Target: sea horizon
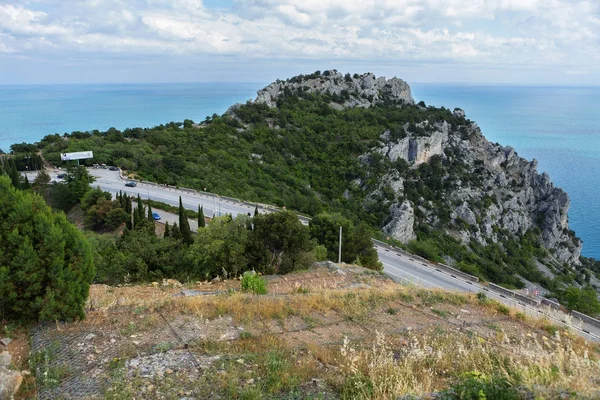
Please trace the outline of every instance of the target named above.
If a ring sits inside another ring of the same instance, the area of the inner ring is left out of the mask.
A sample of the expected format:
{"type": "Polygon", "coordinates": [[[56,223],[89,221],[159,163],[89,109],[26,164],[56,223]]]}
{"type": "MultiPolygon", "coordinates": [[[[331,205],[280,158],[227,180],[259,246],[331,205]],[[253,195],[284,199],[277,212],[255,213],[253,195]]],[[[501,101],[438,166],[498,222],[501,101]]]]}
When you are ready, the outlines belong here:
{"type": "MultiPolygon", "coordinates": [[[[512,147],[524,158],[538,160],[538,172],[547,172],[555,185],[564,189],[571,198],[570,226],[584,242],[583,255],[600,259],[600,237],[594,233],[600,222],[600,207],[594,204],[600,193],[600,117],[595,111],[596,105],[600,105],[600,86],[438,83],[409,82],[415,102],[423,101],[427,104],[452,109],[456,107],[465,110],[467,117],[477,123],[488,140],[512,147]]],[[[180,122],[187,118],[199,122],[213,113],[222,114],[233,104],[255,99],[256,91],[269,84],[260,82],[161,82],[157,83],[47,83],[0,85],[0,148],[8,153],[10,144],[26,142],[33,144],[49,134],[61,134],[80,131],[152,127],[174,121],[180,122]]]]}

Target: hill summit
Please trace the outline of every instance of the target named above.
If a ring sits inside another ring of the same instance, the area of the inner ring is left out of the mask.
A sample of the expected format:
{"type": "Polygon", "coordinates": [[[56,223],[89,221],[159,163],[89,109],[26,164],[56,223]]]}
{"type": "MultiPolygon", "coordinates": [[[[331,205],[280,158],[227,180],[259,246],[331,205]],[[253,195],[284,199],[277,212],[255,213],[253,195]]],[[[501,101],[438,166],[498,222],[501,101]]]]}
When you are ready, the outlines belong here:
{"type": "Polygon", "coordinates": [[[379,102],[386,101],[396,102],[400,104],[414,104],[409,85],[406,82],[395,77],[388,79],[384,77],[376,77],[373,73],[355,74],[351,76],[348,72],[345,76],[335,70],[319,72],[307,75],[301,75],[285,80],[278,80],[259,91],[255,102],[265,104],[271,107],[276,107],[277,101],[287,94],[303,92],[317,94],[326,94],[332,97],[331,106],[339,110],[344,108],[359,107],[368,107],[379,102]]]}

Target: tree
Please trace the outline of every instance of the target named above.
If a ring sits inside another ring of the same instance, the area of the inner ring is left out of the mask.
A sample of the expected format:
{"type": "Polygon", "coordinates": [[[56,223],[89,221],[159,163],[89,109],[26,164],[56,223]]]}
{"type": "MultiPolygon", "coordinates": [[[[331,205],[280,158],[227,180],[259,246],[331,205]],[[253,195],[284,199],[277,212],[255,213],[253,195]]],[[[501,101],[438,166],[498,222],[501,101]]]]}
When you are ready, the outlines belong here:
{"type": "Polygon", "coordinates": [[[316,239],[318,243],[324,245],[328,251],[327,257],[332,260],[338,260],[339,242],[339,228],[342,227],[342,261],[349,263],[356,263],[368,268],[377,270],[381,270],[382,266],[378,260],[378,256],[371,239],[371,232],[367,224],[361,224],[357,227],[348,219],[337,213],[332,214],[326,213],[321,213],[314,217],[309,224],[311,237],[316,239]]]}
{"type": "Polygon", "coordinates": [[[180,195],[179,200],[179,207],[178,211],[179,217],[179,227],[183,241],[189,245],[193,243],[193,239],[188,219],[186,215],[185,210],[182,203],[182,199],[180,195]]]}
{"type": "Polygon", "coordinates": [[[199,206],[198,213],[198,227],[200,228],[204,228],[205,226],[205,217],[203,211],[203,206],[199,206]]]}
{"type": "Polygon", "coordinates": [[[41,170],[36,177],[32,186],[34,191],[43,196],[46,192],[49,184],[51,180],[50,176],[45,170],[41,170]]]}
{"type": "Polygon", "coordinates": [[[94,275],[93,261],[90,246],[83,234],[67,221],[65,215],[52,212],[39,195],[29,192],[20,192],[13,187],[9,178],[0,177],[0,240],[2,247],[0,254],[0,310],[4,318],[13,318],[23,320],[68,320],[85,318],[84,306],[89,293],[89,287],[94,275]]]}
{"type": "Polygon", "coordinates": [[[260,247],[264,248],[267,257],[258,262],[266,266],[267,271],[277,273],[288,273],[300,268],[305,268],[309,266],[313,260],[309,253],[316,247],[316,243],[310,240],[310,234],[309,229],[300,222],[294,213],[287,211],[260,215],[253,218],[254,227],[251,240],[254,244],[254,251],[259,250],[258,254],[260,259],[260,247]],[[259,247],[255,246],[259,243],[259,247]]]}
{"type": "Polygon", "coordinates": [[[256,206],[255,205],[254,216],[258,216],[259,214],[258,207],[256,206]]]}
{"type": "Polygon", "coordinates": [[[163,237],[165,238],[170,237],[170,229],[168,221],[165,224],[165,229],[163,237]]]}

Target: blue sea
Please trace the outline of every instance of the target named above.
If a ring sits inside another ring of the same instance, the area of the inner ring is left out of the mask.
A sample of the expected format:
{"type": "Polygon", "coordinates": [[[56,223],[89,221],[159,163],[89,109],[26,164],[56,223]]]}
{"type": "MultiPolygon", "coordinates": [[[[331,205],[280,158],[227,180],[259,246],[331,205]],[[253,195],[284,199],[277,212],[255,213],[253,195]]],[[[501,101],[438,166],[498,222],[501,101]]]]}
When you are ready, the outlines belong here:
{"type": "MultiPolygon", "coordinates": [[[[528,159],[536,158],[539,162],[538,170],[548,172],[555,184],[568,192],[571,199],[570,226],[584,242],[583,255],[600,258],[600,235],[596,234],[600,222],[600,104],[600,87],[548,87],[469,85],[412,84],[413,97],[430,105],[463,108],[470,119],[475,120],[489,140],[514,147],[518,154],[528,159]]],[[[199,121],[214,113],[221,114],[232,104],[254,98],[257,90],[266,85],[257,83],[179,83],[175,84],[38,85],[0,86],[0,149],[7,151],[12,143],[35,142],[47,134],[99,129],[154,126],[163,123],[188,119],[199,121]]]]}

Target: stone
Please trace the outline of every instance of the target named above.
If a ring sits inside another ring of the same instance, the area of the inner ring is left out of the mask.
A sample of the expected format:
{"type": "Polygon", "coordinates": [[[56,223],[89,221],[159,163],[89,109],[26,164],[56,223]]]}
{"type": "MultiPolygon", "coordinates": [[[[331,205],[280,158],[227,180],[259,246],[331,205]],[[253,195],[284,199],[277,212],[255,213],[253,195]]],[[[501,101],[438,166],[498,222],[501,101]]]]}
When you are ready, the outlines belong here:
{"type": "Polygon", "coordinates": [[[12,359],[11,356],[8,351],[2,351],[2,353],[0,353],[0,367],[10,367],[12,363],[12,359]]]}
{"type": "Polygon", "coordinates": [[[7,368],[0,367],[0,400],[8,399],[12,399],[13,397],[18,391],[23,380],[23,377],[20,372],[7,369],[7,368]]]}
{"type": "Polygon", "coordinates": [[[0,344],[1,344],[6,347],[10,346],[9,345],[12,341],[12,339],[10,338],[4,338],[0,340],[0,344]]]}
{"type": "Polygon", "coordinates": [[[417,238],[414,229],[414,222],[415,220],[414,211],[411,201],[405,200],[402,204],[398,205],[399,204],[392,205],[390,209],[392,216],[392,218],[389,223],[384,226],[383,231],[403,243],[407,243],[417,238]]]}

